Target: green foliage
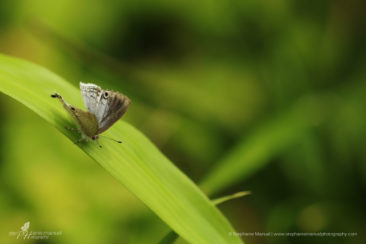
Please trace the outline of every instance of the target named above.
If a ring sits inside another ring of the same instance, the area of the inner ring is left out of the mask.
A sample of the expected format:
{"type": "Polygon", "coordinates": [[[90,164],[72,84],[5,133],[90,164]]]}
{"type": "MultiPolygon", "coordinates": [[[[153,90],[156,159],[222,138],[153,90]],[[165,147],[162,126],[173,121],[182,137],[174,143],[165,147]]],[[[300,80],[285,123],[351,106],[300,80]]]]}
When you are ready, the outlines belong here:
{"type": "Polygon", "coordinates": [[[200,185],[203,190],[210,195],[214,194],[244,179],[264,167],[274,157],[285,150],[290,146],[296,143],[307,131],[311,127],[320,123],[324,118],[324,112],[329,109],[324,100],[323,96],[320,95],[316,96],[308,96],[301,99],[287,111],[283,112],[276,117],[268,121],[252,132],[250,136],[245,136],[232,150],[219,161],[215,167],[202,181],[200,185]]]}
{"type": "MultiPolygon", "coordinates": [[[[118,144],[112,141],[100,139],[103,148],[99,148],[95,142],[81,143],[80,148],[103,167],[150,208],[175,231],[186,240],[192,243],[241,243],[240,238],[227,235],[234,230],[225,218],[191,180],[180,171],[139,131],[124,121],[119,121],[104,134],[123,140],[123,144],[118,144]]],[[[80,92],[74,87],[60,77],[41,67],[22,60],[0,55],[0,88],[2,92],[24,104],[73,141],[77,140],[80,135],[67,131],[64,127],[72,125],[71,119],[63,109],[58,101],[49,97],[55,91],[63,96],[71,104],[77,107],[83,107],[80,92]]]]}

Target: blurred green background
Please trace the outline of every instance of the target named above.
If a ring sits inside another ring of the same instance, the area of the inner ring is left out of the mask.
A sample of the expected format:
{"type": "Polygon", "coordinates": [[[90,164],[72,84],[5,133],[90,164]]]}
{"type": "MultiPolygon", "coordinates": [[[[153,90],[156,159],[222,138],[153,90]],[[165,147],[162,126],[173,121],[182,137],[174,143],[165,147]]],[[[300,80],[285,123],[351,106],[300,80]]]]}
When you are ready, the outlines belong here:
{"type": "MultiPolygon", "coordinates": [[[[366,217],[366,154],[365,150],[366,134],[366,68],[366,3],[361,0],[337,1],[243,0],[166,1],[60,0],[0,0],[0,52],[32,61],[48,68],[78,86],[79,81],[94,82],[103,87],[121,91],[134,101],[123,119],[142,131],[185,173],[213,198],[243,190],[252,190],[252,195],[222,204],[220,208],[238,232],[358,232],[358,237],[242,237],[246,243],[365,243],[366,217]]],[[[24,243],[8,234],[19,229],[28,220],[33,231],[63,231],[62,236],[33,243],[157,243],[170,228],[106,172],[89,158],[70,141],[24,106],[0,94],[0,243],[24,243]]]]}

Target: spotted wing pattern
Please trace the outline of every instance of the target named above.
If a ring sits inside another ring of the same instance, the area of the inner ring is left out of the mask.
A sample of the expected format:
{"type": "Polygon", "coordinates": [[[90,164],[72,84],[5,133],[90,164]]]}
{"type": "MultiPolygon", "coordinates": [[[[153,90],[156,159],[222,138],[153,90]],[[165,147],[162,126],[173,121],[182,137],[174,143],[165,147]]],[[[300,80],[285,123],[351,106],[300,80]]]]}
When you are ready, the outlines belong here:
{"type": "Polygon", "coordinates": [[[80,83],[80,87],[81,91],[84,101],[87,110],[95,115],[97,119],[99,128],[98,130],[98,134],[103,132],[115,123],[126,111],[130,104],[130,101],[128,97],[118,92],[107,90],[102,90],[99,86],[92,84],[88,84],[80,83]]]}
{"type": "Polygon", "coordinates": [[[98,133],[101,133],[106,130],[111,126],[118,120],[119,120],[126,111],[130,105],[130,101],[128,97],[118,92],[117,92],[106,90],[103,94],[101,101],[106,102],[105,110],[101,111],[100,116],[101,120],[97,122],[99,122],[99,128],[98,133]]]}

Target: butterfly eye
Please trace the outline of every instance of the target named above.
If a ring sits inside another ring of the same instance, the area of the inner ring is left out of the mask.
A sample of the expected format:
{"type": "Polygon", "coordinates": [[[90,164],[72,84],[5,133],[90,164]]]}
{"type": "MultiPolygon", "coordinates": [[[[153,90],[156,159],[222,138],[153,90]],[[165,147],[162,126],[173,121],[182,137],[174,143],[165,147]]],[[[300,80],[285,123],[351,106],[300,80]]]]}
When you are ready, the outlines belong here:
{"type": "Polygon", "coordinates": [[[71,107],[71,110],[75,111],[75,108],[73,107],[71,107]]]}
{"type": "Polygon", "coordinates": [[[109,97],[108,96],[108,92],[105,92],[104,95],[105,98],[109,97]]]}

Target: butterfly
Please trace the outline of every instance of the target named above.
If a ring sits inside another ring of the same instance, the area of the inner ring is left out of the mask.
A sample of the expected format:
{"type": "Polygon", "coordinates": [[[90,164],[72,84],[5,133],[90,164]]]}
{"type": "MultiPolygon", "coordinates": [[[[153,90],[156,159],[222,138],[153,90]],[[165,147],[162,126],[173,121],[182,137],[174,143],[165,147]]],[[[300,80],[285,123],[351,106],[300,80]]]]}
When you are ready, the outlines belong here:
{"type": "MultiPolygon", "coordinates": [[[[77,108],[67,103],[62,97],[62,96],[56,93],[52,94],[51,97],[59,99],[63,106],[75,121],[77,123],[79,131],[82,133],[82,138],[75,143],[79,143],[84,140],[88,140],[90,139],[98,142],[99,135],[105,131],[121,118],[128,108],[131,102],[129,98],[121,93],[109,90],[103,90],[98,86],[94,84],[80,82],[80,89],[87,111],[77,108]]],[[[72,127],[67,129],[75,130],[72,127]]],[[[113,140],[119,143],[122,141],[113,140]]]]}

